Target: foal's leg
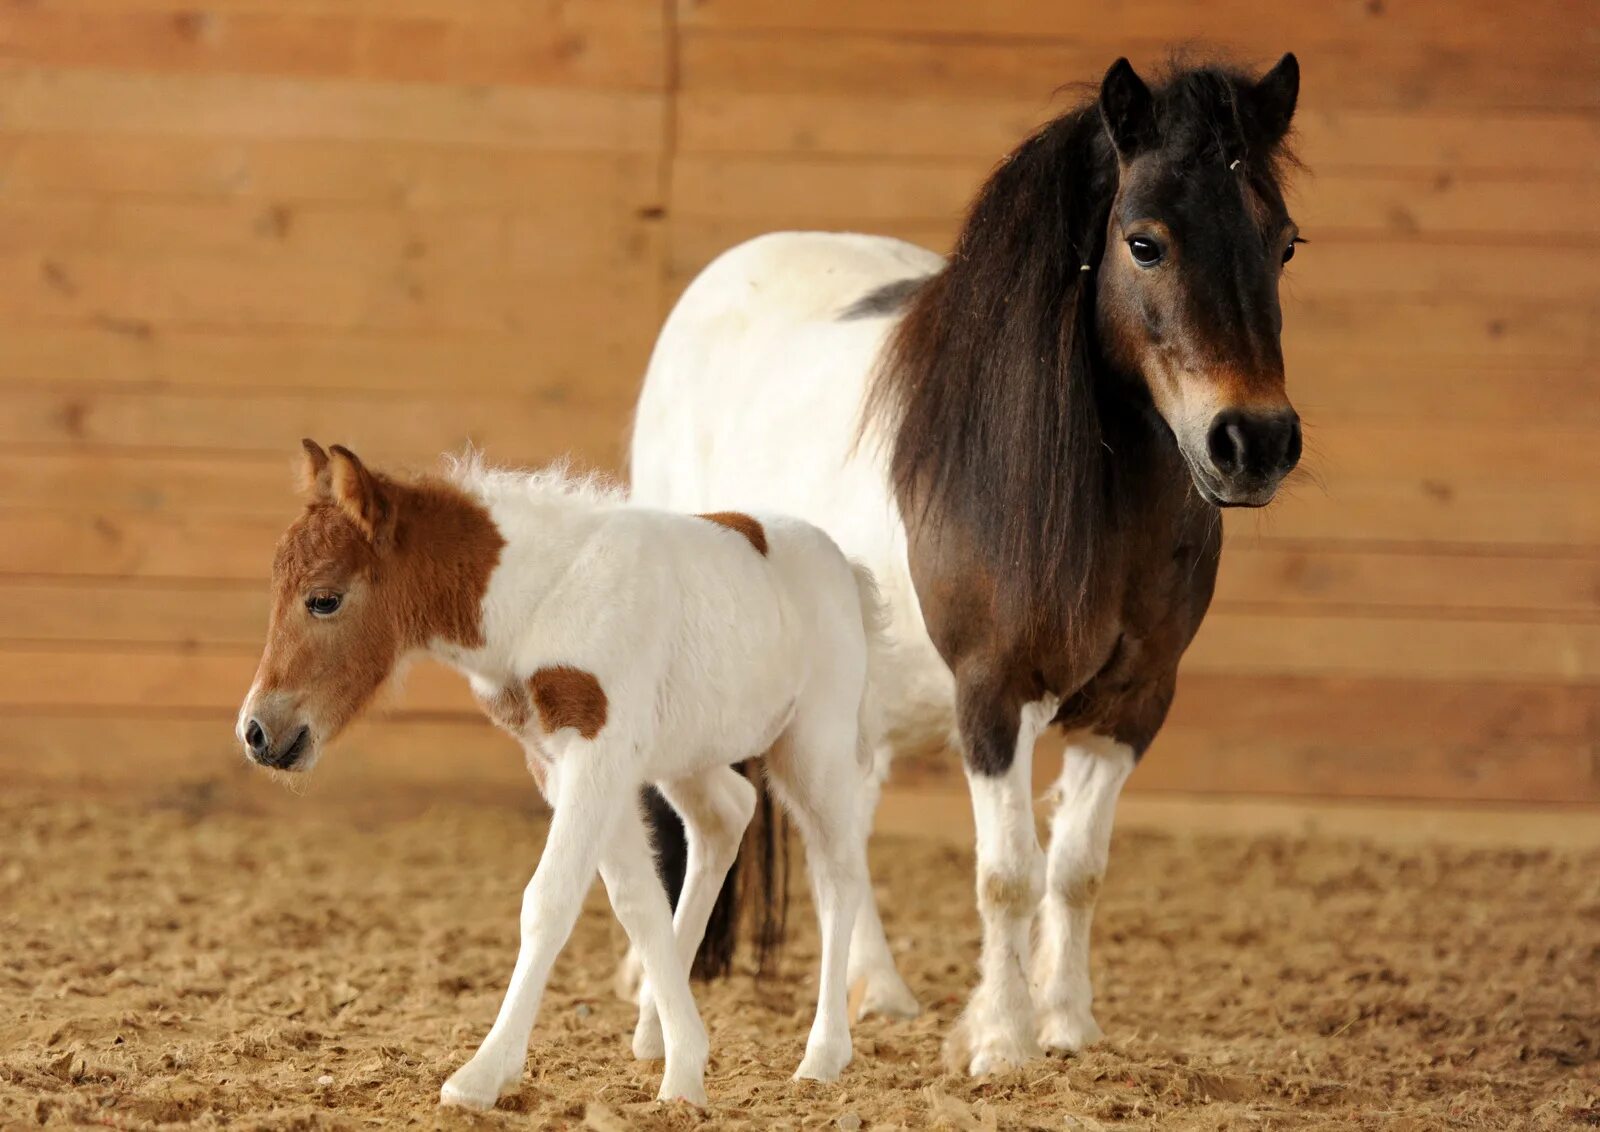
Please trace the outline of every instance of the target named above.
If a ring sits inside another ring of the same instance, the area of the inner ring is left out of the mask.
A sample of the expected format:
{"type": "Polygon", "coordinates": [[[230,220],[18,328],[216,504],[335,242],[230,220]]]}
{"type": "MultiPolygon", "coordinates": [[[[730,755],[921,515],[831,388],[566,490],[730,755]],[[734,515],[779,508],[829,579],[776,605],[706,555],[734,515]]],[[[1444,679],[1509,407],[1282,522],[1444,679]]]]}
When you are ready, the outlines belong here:
{"type": "Polygon", "coordinates": [[[1078,1051],[1103,1036],[1091,1013],[1092,991],[1089,967],[1090,929],[1094,906],[1106,869],[1115,807],[1122,787],[1134,767],[1135,757],[1131,747],[1106,737],[1085,733],[1072,736],[1066,749],[1062,773],[1052,793],[1056,806],[1052,820],[1040,944],[1033,975],[1040,1013],[1040,1042],[1048,1052],[1078,1051]]]}
{"type": "Polygon", "coordinates": [[[768,757],[769,780],[787,807],[804,840],[822,942],[817,1011],[796,1079],[835,1081],[852,1058],[848,1002],[848,968],[851,933],[857,909],[867,888],[866,837],[860,795],[863,772],[856,760],[856,705],[847,699],[842,713],[802,710],[768,757]]]}
{"type": "MultiPolygon", "coordinates": [[[[864,991],[858,1010],[858,1018],[876,1014],[892,1018],[913,1018],[921,1011],[915,997],[899,973],[878,912],[875,894],[869,882],[862,896],[851,938],[847,979],[851,986],[864,981],[864,991]]],[[[862,783],[861,817],[862,827],[870,835],[890,757],[889,750],[876,751],[873,768],[862,783]]]]}
{"type": "Polygon", "coordinates": [[[615,822],[613,834],[599,865],[614,911],[641,960],[654,1015],[656,1000],[665,1032],[665,1068],[658,1100],[685,1100],[702,1107],[705,1103],[704,1076],[709,1041],[692,997],[688,975],[689,965],[674,939],[673,920],[666,894],[655,873],[649,840],[637,808],[631,802],[615,822]]]}
{"type": "Polygon", "coordinates": [[[1026,978],[1032,921],[1043,886],[1044,863],[1035,829],[1031,793],[1031,772],[1034,743],[1053,715],[1056,705],[1046,700],[1013,708],[967,693],[960,719],[966,769],[976,824],[977,892],[982,931],[979,982],[947,1042],[944,1055],[953,1068],[978,1075],[1009,1070],[1038,1054],[1030,993],[1026,978]]]}
{"type": "MultiPolygon", "coordinates": [[[[713,907],[757,806],[757,791],[751,782],[731,767],[722,766],[672,782],[659,783],[657,787],[682,819],[687,837],[687,862],[685,878],[673,922],[678,949],[685,970],[689,969],[702,942],[713,907]]],[[[644,1060],[663,1056],[663,1036],[650,984],[643,982],[639,994],[640,1012],[632,1046],[636,1057],[644,1060]]]]}
{"type": "Polygon", "coordinates": [[[521,1077],[526,1059],[528,1041],[553,961],[569,937],[619,812],[634,801],[621,795],[590,767],[587,773],[562,772],[551,776],[554,813],[541,860],[524,892],[520,917],[521,943],[509,987],[491,1031],[471,1059],[449,1078],[441,1089],[440,1102],[487,1109],[521,1077]]]}

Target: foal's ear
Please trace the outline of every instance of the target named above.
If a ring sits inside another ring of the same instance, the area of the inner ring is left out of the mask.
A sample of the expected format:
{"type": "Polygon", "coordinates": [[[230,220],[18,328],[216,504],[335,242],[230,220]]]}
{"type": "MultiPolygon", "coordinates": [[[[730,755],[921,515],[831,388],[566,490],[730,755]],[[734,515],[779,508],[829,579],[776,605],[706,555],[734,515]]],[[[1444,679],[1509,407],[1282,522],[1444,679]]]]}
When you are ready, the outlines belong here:
{"type": "Polygon", "coordinates": [[[1125,57],[1117,59],[1103,78],[1099,100],[1100,113],[1109,137],[1120,157],[1125,160],[1134,156],[1138,151],[1156,140],[1154,99],[1148,87],[1125,57]]]}
{"type": "Polygon", "coordinates": [[[1300,78],[1298,61],[1294,53],[1286,53],[1276,65],[1251,88],[1246,99],[1255,144],[1269,148],[1281,142],[1287,133],[1296,107],[1300,78]]]}
{"type": "Polygon", "coordinates": [[[332,499],[362,531],[370,541],[376,542],[391,530],[394,513],[394,503],[384,483],[364,466],[356,455],[347,448],[336,444],[329,451],[329,467],[332,499]]]}
{"type": "Polygon", "coordinates": [[[303,493],[313,500],[325,500],[330,498],[331,486],[329,471],[329,456],[316,442],[308,438],[303,438],[301,442],[303,449],[303,457],[300,476],[300,487],[303,493]]]}

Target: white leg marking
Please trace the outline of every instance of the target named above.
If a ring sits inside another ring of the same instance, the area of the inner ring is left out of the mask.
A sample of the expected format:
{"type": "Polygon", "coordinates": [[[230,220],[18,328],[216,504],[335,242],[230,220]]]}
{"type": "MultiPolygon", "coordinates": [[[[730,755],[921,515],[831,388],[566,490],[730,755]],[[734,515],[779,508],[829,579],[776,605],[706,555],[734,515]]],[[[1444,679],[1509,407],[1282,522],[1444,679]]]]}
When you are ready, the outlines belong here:
{"type": "Polygon", "coordinates": [[[800,715],[768,758],[769,779],[799,829],[804,842],[822,943],[817,1010],[796,1079],[835,1081],[853,1058],[848,1001],[848,969],[851,934],[857,909],[868,886],[861,791],[865,775],[856,759],[855,704],[846,702],[848,725],[840,725],[824,710],[800,715]]]}
{"type": "MultiPolygon", "coordinates": [[[[858,1009],[858,1018],[875,1014],[891,1018],[907,1019],[916,1017],[920,1010],[917,1000],[897,970],[878,911],[875,894],[869,882],[862,896],[851,938],[847,981],[852,986],[864,981],[864,990],[858,1009]]],[[[864,785],[862,804],[862,829],[871,831],[889,761],[888,753],[881,751],[875,754],[874,768],[864,785]]]]}
{"type": "Polygon", "coordinates": [[[1050,700],[1025,705],[1021,712],[1013,761],[1004,775],[989,776],[967,771],[977,830],[976,844],[978,904],[983,932],[978,985],[946,1042],[945,1057],[953,1069],[976,1075],[1011,1070],[1040,1053],[1035,1040],[1032,1003],[1026,977],[1032,921],[1043,886],[1044,863],[1034,823],[1031,793],[1033,746],[1059,705],[1050,700]]]}
{"type": "Polygon", "coordinates": [[[658,1099],[687,1101],[698,1106],[705,1106],[704,1072],[708,1054],[708,1039],[691,994],[687,964],[674,937],[672,913],[656,873],[642,816],[632,805],[618,819],[599,867],[617,918],[626,931],[642,962],[653,1018],[659,1009],[659,1030],[663,1030],[666,1063],[658,1099]]]}
{"type": "Polygon", "coordinates": [[[488,1109],[521,1078],[526,1058],[528,1041],[553,961],[569,936],[581,910],[582,901],[596,873],[602,846],[607,842],[623,803],[593,775],[562,774],[554,786],[555,811],[542,857],[524,892],[520,919],[521,943],[509,987],[491,1031],[470,1060],[453,1074],[441,1088],[440,1103],[488,1109]]]}
{"type": "MultiPolygon", "coordinates": [[[[734,861],[757,804],[757,789],[732,767],[719,767],[677,782],[657,784],[659,789],[683,821],[688,848],[685,881],[674,918],[674,931],[684,970],[689,969],[699,948],[720,889],[734,861]]],[[[636,1057],[642,1060],[664,1056],[663,1034],[648,980],[639,984],[639,1014],[632,1047],[636,1057]]]]}
{"type": "Polygon", "coordinates": [[[1092,989],[1089,964],[1090,933],[1094,907],[1106,870],[1116,802],[1135,762],[1133,749],[1104,736],[1076,735],[1067,745],[1062,773],[1052,792],[1056,806],[1052,819],[1039,953],[1034,970],[1034,986],[1040,1009],[1039,1043],[1048,1051],[1062,1053],[1079,1051],[1103,1036],[1092,1014],[1092,989]]]}

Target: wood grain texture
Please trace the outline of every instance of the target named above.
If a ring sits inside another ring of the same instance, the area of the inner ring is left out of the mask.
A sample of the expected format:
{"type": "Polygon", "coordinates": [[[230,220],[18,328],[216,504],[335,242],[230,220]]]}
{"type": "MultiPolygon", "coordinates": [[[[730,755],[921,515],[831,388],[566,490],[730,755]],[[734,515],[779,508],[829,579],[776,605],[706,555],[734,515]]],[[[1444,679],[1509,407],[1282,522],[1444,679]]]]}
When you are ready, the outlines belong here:
{"type": "MultiPolygon", "coordinates": [[[[730,244],[778,228],[876,231],[946,250],[982,178],[1029,131],[1073,103],[1119,54],[1148,72],[1182,46],[1260,67],[1293,48],[1304,67],[1293,212],[1310,240],[1284,285],[1288,387],[1307,424],[1307,466],[1267,513],[1229,514],[1215,608],[1191,652],[1172,717],[1134,784],[1137,789],[1565,803],[1600,800],[1600,215],[1600,70],[1579,0],[1468,0],[1451,7],[1352,0],[1265,9],[1244,0],[1083,7],[1034,1],[778,0],[204,0],[43,0],[0,7],[0,767],[11,780],[130,783],[151,772],[221,790],[240,774],[231,717],[256,662],[273,542],[298,507],[291,471],[300,435],[347,443],[378,463],[421,469],[470,441],[505,462],[621,466],[629,414],[661,317],[692,276],[730,244]]],[[[525,783],[516,749],[480,720],[460,680],[427,666],[333,757],[350,785],[386,776],[427,790],[525,783]]],[[[947,757],[902,771],[954,781],[947,757]]]]}

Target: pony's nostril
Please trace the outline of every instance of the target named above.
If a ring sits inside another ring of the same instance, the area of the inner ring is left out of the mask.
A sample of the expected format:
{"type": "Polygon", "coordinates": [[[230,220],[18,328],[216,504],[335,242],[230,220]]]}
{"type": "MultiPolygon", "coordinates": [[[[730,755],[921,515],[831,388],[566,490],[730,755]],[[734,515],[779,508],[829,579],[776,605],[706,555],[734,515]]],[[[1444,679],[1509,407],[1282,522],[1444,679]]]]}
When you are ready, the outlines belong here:
{"type": "Polygon", "coordinates": [[[252,719],[248,722],[245,732],[245,742],[252,755],[261,756],[265,754],[268,748],[268,735],[256,719],[252,719]]]}
{"type": "Polygon", "coordinates": [[[1301,425],[1297,413],[1290,420],[1290,432],[1287,448],[1283,459],[1282,468],[1286,472],[1296,467],[1301,457],[1303,446],[1301,425]]]}
{"type": "Polygon", "coordinates": [[[1239,418],[1235,414],[1225,413],[1218,416],[1208,435],[1208,452],[1217,471],[1226,476],[1234,475],[1244,466],[1247,452],[1247,440],[1239,418]]]}

